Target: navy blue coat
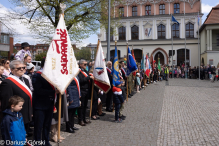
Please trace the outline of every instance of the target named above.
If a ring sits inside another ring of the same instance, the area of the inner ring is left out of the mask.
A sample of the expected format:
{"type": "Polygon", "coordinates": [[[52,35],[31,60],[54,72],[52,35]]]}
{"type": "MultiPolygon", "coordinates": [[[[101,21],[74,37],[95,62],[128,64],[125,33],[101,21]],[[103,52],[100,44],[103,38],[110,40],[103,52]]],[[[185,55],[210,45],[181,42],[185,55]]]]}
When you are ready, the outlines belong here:
{"type": "Polygon", "coordinates": [[[7,109],[3,111],[4,116],[1,125],[1,132],[3,140],[18,141],[20,141],[20,144],[21,146],[25,144],[26,138],[25,140],[26,134],[26,133],[23,120],[22,114],[19,112],[13,112],[9,109],[7,109]]]}
{"type": "Polygon", "coordinates": [[[53,108],[54,104],[55,95],[55,91],[51,85],[42,77],[40,73],[35,73],[32,78],[32,82],[34,90],[32,102],[33,103],[33,107],[34,109],[45,110],[52,108],[53,108]]]}
{"type": "Polygon", "coordinates": [[[113,86],[113,90],[112,88],[113,94],[113,102],[116,104],[121,104],[125,101],[124,100],[122,93],[122,90],[120,88],[113,86]]]}
{"type": "MultiPolygon", "coordinates": [[[[78,92],[80,92],[80,84],[79,86],[79,90],[75,81],[75,79],[69,84],[69,85],[67,89],[67,93],[69,94],[68,101],[69,101],[69,105],[68,107],[69,109],[74,108],[76,108],[80,106],[79,99],[79,98],[81,95],[82,94],[78,92]],[[73,103],[70,103],[71,102],[73,103]]],[[[74,77],[77,78],[80,83],[78,75],[77,77],[74,77]]]]}

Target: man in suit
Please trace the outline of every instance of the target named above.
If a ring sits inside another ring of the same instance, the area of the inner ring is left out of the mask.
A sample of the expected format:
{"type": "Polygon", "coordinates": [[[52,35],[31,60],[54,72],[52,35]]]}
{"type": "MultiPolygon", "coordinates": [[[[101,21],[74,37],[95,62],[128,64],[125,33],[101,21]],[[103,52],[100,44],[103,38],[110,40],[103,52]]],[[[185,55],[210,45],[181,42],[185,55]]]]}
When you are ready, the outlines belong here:
{"type": "Polygon", "coordinates": [[[84,126],[87,124],[92,123],[88,120],[86,120],[86,110],[89,96],[90,96],[89,92],[90,84],[88,84],[92,81],[89,79],[94,79],[94,77],[89,75],[89,74],[86,70],[87,62],[85,60],[81,59],[79,62],[80,71],[78,75],[80,84],[81,97],[80,99],[81,103],[81,107],[79,108],[78,109],[78,115],[79,125],[84,126]]]}
{"type": "Polygon", "coordinates": [[[112,74],[112,63],[113,62],[109,61],[107,62],[107,66],[106,70],[107,68],[107,73],[110,81],[111,87],[112,88],[108,91],[106,101],[106,111],[111,112],[113,111],[112,108],[113,92],[112,91],[113,84],[112,83],[113,79],[112,74]]]}
{"type": "Polygon", "coordinates": [[[30,89],[29,81],[26,78],[22,77],[25,71],[25,67],[22,61],[18,60],[14,60],[9,64],[11,71],[12,75],[11,75],[1,83],[0,90],[1,109],[3,112],[8,106],[8,102],[10,97],[14,95],[15,95],[19,96],[23,98],[25,102],[24,102],[22,110],[20,112],[22,113],[26,130],[27,136],[31,136],[31,134],[29,132],[29,122],[32,121],[32,93],[30,89]]]}
{"type": "MultiPolygon", "coordinates": [[[[32,81],[34,89],[33,99],[34,119],[34,136],[36,141],[41,141],[41,134],[42,136],[42,140],[45,141],[45,145],[47,146],[51,146],[51,144],[49,142],[49,135],[51,124],[53,114],[53,110],[54,104],[55,94],[57,94],[60,92],[56,89],[48,82],[41,76],[43,69],[41,69],[34,75],[33,76],[32,81]]],[[[45,60],[44,58],[41,62],[41,68],[45,67],[44,66],[45,60]]]]}

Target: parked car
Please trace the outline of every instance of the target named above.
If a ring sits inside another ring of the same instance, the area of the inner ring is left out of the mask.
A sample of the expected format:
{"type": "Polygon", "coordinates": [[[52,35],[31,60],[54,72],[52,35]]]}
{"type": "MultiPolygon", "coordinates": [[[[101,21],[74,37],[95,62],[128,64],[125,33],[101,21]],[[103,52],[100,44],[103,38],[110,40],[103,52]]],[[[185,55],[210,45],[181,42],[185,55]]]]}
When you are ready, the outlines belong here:
{"type": "Polygon", "coordinates": [[[35,72],[39,70],[40,70],[41,66],[41,61],[32,61],[32,63],[35,67],[34,70],[35,72]]]}

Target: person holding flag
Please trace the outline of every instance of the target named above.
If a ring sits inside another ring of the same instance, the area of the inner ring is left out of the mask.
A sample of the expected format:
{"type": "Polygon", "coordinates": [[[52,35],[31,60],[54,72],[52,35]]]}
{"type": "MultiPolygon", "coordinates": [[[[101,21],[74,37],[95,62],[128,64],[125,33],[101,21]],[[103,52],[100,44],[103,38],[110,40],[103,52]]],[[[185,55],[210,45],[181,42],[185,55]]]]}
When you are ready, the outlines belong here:
{"type": "MultiPolygon", "coordinates": [[[[57,100],[59,100],[58,113],[58,135],[58,140],[60,143],[60,137],[61,117],[61,111],[62,107],[61,106],[62,100],[62,96],[73,79],[77,76],[80,71],[77,63],[71,43],[71,41],[65,24],[64,15],[64,8],[67,7],[63,4],[60,4],[60,5],[62,12],[60,15],[59,21],[57,27],[55,31],[55,34],[53,38],[49,48],[47,54],[44,67],[41,76],[46,80],[60,92],[59,96],[57,100]]],[[[39,130],[43,128],[39,127],[39,130]]]]}
{"type": "Polygon", "coordinates": [[[112,84],[113,80],[113,78],[112,74],[113,76],[112,71],[112,62],[110,61],[107,62],[107,67],[106,67],[109,80],[110,81],[111,89],[108,91],[106,99],[106,111],[110,112],[114,111],[112,109],[113,91],[112,93],[113,82],[112,84]]]}
{"type": "Polygon", "coordinates": [[[148,85],[149,83],[150,74],[151,70],[150,72],[151,68],[150,63],[148,56],[146,54],[146,63],[145,67],[146,65],[145,72],[146,76],[148,80],[147,83],[148,85]]]}
{"type": "Polygon", "coordinates": [[[80,72],[78,75],[80,84],[81,97],[80,99],[81,103],[81,107],[79,108],[78,109],[78,115],[79,125],[84,126],[87,124],[92,123],[88,120],[86,120],[86,111],[87,107],[88,99],[90,95],[88,94],[89,92],[91,79],[93,80],[95,78],[92,76],[90,76],[86,69],[87,63],[85,60],[81,59],[79,62],[80,72]]]}
{"type": "MultiPolygon", "coordinates": [[[[98,45],[96,57],[94,65],[93,75],[94,79],[94,85],[100,89],[99,91],[101,91],[105,93],[110,92],[111,87],[109,78],[107,72],[106,66],[105,65],[104,52],[103,52],[101,43],[98,39],[98,45]]],[[[94,111],[95,113],[96,115],[96,111],[94,111]]],[[[92,87],[93,89],[93,84],[92,87]]]]}
{"type": "Polygon", "coordinates": [[[132,73],[138,70],[135,60],[132,55],[130,50],[128,46],[127,47],[127,73],[126,73],[128,77],[128,90],[131,96],[132,96],[133,82],[133,75],[132,73]]]}

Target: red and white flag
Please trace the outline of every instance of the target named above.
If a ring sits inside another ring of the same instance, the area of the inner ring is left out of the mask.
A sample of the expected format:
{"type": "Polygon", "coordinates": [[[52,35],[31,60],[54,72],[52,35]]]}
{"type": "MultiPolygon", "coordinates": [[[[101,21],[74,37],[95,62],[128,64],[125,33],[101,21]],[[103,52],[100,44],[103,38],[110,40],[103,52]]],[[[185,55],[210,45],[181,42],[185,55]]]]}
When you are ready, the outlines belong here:
{"type": "Polygon", "coordinates": [[[110,90],[111,86],[110,87],[110,82],[108,76],[106,68],[105,61],[104,53],[102,49],[101,43],[100,41],[98,48],[97,54],[96,55],[96,59],[95,61],[93,74],[94,78],[94,85],[98,87],[98,88],[102,90],[106,93],[110,90]]]}
{"type": "Polygon", "coordinates": [[[58,89],[61,94],[63,94],[70,83],[78,74],[79,73],[79,69],[74,53],[68,33],[66,27],[63,15],[61,15],[58,25],[56,29],[55,34],[51,43],[49,49],[47,53],[45,64],[43,69],[42,76],[43,77],[55,87],[58,89]]]}

